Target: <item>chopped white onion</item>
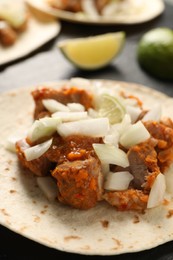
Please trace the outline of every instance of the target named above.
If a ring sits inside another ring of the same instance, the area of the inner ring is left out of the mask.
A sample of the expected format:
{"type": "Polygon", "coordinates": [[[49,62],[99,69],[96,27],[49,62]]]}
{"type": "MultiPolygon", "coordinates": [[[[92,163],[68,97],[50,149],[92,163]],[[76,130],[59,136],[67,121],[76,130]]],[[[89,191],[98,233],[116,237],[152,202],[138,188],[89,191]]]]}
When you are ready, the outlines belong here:
{"type": "Polygon", "coordinates": [[[63,121],[65,122],[72,121],[76,121],[87,118],[88,116],[87,112],[86,111],[84,112],[63,112],[59,111],[61,112],[56,112],[52,114],[53,119],[54,118],[58,117],[59,118],[63,121]]]}
{"type": "Polygon", "coordinates": [[[138,118],[141,113],[141,109],[139,107],[129,106],[130,105],[126,106],[126,110],[129,115],[130,115],[132,124],[136,122],[138,118]]]}
{"type": "Polygon", "coordinates": [[[98,17],[98,15],[99,15],[95,4],[93,0],[83,0],[81,1],[82,9],[83,10],[85,14],[90,15],[88,16],[95,18],[93,17],[98,17]]]}
{"type": "Polygon", "coordinates": [[[43,99],[42,102],[45,108],[51,113],[53,113],[57,111],[66,111],[66,112],[70,111],[69,107],[53,99],[43,99]]]}
{"type": "Polygon", "coordinates": [[[166,188],[167,192],[173,195],[173,164],[171,164],[167,171],[164,173],[166,184],[166,188]]]}
{"type": "Polygon", "coordinates": [[[100,116],[98,116],[98,111],[94,110],[96,109],[89,108],[88,111],[88,116],[92,118],[96,118],[100,116]]]}
{"type": "Polygon", "coordinates": [[[124,151],[112,145],[106,144],[93,144],[93,147],[96,153],[102,164],[112,164],[120,166],[125,168],[129,166],[129,163],[127,155],[124,151]]]}
{"type": "Polygon", "coordinates": [[[52,178],[48,176],[49,177],[37,177],[37,183],[39,187],[48,200],[51,201],[55,200],[57,196],[58,190],[57,186],[53,179],[52,178]]]}
{"type": "Polygon", "coordinates": [[[82,104],[78,103],[68,103],[67,106],[70,110],[70,111],[75,112],[81,112],[85,111],[85,108],[82,104]]]}
{"type": "Polygon", "coordinates": [[[154,105],[153,105],[151,109],[146,113],[142,119],[142,121],[150,121],[148,120],[156,121],[160,121],[161,117],[161,113],[162,111],[161,106],[160,104],[156,104],[154,105]]]}
{"type": "Polygon", "coordinates": [[[5,148],[11,152],[15,152],[14,153],[16,152],[16,148],[15,146],[17,141],[21,140],[22,138],[26,137],[26,133],[24,134],[20,134],[10,135],[7,140],[5,146],[5,148]]]}
{"type": "Polygon", "coordinates": [[[151,189],[148,200],[147,207],[148,208],[152,208],[160,205],[163,201],[166,189],[165,176],[161,173],[159,173],[156,178],[151,189]]]}
{"type": "Polygon", "coordinates": [[[107,144],[111,144],[117,146],[118,146],[119,138],[119,133],[116,131],[115,131],[111,134],[104,135],[106,136],[103,138],[104,143],[107,144]]]}
{"type": "Polygon", "coordinates": [[[120,144],[126,148],[130,148],[130,147],[138,144],[147,140],[150,136],[150,134],[141,121],[138,121],[138,122],[130,126],[127,130],[120,138],[120,144]]]}
{"type": "Polygon", "coordinates": [[[117,3],[112,1],[104,7],[102,13],[103,16],[112,16],[116,14],[119,9],[119,3],[117,3]]]}
{"type": "Polygon", "coordinates": [[[97,118],[95,119],[89,119],[72,122],[69,122],[60,124],[57,126],[57,130],[60,135],[65,137],[71,135],[82,135],[94,137],[102,137],[106,135],[109,130],[109,122],[108,118],[97,118]]]}
{"type": "Polygon", "coordinates": [[[50,147],[52,143],[52,139],[49,140],[42,143],[28,148],[23,151],[25,156],[26,160],[29,161],[36,159],[43,155],[50,147]]]}
{"type": "Polygon", "coordinates": [[[109,172],[107,175],[106,180],[104,184],[104,189],[113,191],[114,190],[124,190],[128,189],[129,185],[131,181],[134,177],[127,171],[124,171],[120,172],[109,172]]]}
{"type": "Polygon", "coordinates": [[[125,115],[121,123],[116,123],[118,124],[111,125],[110,133],[114,133],[114,131],[117,131],[118,132],[120,136],[126,132],[129,127],[130,125],[131,127],[131,119],[129,114],[125,114],[125,115]]]}
{"type": "Polygon", "coordinates": [[[37,120],[36,119],[28,131],[27,136],[28,140],[32,142],[34,142],[39,139],[43,137],[51,136],[55,131],[56,133],[57,126],[61,121],[61,119],[57,117],[55,118],[47,117],[37,120]]]}

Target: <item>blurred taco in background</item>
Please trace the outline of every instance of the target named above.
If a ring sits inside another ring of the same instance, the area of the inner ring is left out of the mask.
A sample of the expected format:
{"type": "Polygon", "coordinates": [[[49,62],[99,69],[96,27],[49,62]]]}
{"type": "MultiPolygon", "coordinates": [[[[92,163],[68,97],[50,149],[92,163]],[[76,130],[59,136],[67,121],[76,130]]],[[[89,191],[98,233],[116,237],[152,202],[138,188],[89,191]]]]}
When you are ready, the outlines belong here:
{"type": "Polygon", "coordinates": [[[164,2],[161,0],[148,1],[140,0],[142,1],[132,0],[76,0],[72,1],[66,0],[27,0],[28,4],[34,7],[61,19],[63,19],[75,22],[85,23],[112,24],[116,23],[125,24],[132,24],[145,22],[150,20],[161,14],[164,10],[164,2]]]}
{"type": "Polygon", "coordinates": [[[9,0],[4,0],[0,1],[0,43],[5,46],[9,46],[14,44],[20,35],[23,31],[27,30],[27,25],[29,17],[29,14],[23,1],[14,1],[16,2],[9,0]]]}

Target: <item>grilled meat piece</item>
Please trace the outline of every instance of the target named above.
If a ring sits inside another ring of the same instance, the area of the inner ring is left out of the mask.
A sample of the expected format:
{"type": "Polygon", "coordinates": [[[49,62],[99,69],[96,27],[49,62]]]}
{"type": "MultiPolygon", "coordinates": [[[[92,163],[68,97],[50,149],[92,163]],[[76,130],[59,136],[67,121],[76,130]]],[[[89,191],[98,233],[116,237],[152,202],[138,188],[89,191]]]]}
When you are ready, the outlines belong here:
{"type": "Polygon", "coordinates": [[[70,162],[65,162],[57,166],[52,173],[52,176],[57,179],[57,184],[59,192],[58,198],[62,203],[67,204],[75,208],[82,209],[88,209],[93,207],[96,205],[97,201],[101,199],[102,189],[102,181],[101,166],[99,160],[93,157],[88,158],[90,159],[82,160],[78,160],[70,162]]]}
{"type": "Polygon", "coordinates": [[[148,121],[144,123],[145,126],[150,133],[152,137],[154,137],[157,141],[157,145],[155,148],[157,153],[158,165],[160,168],[160,170],[163,174],[169,166],[170,166],[173,161],[173,130],[171,127],[171,123],[170,121],[168,126],[168,122],[161,122],[161,123],[150,121],[148,121]]]}
{"type": "Polygon", "coordinates": [[[143,192],[144,191],[132,189],[127,189],[129,190],[121,191],[105,192],[103,195],[103,197],[107,202],[113,206],[114,206],[119,210],[123,211],[132,210],[137,210],[142,211],[145,209],[146,209],[148,199],[148,195],[143,192]]]}
{"type": "Polygon", "coordinates": [[[59,102],[66,105],[68,103],[79,103],[83,105],[86,109],[88,109],[92,107],[92,97],[89,93],[82,89],[72,88],[69,89],[65,88],[59,90],[48,88],[42,88],[40,89],[34,90],[32,93],[33,98],[35,102],[35,106],[34,119],[39,119],[37,118],[43,117],[43,112],[45,117],[45,115],[48,115],[49,117],[50,113],[50,112],[47,111],[42,102],[43,99],[54,99],[59,102]]]}
{"type": "Polygon", "coordinates": [[[11,27],[10,27],[8,23],[4,21],[0,21],[0,43],[4,46],[10,46],[14,44],[17,38],[17,34],[15,30],[11,27]]]}
{"type": "Polygon", "coordinates": [[[48,0],[49,4],[54,8],[67,11],[74,12],[78,12],[82,11],[81,2],[81,0],[48,0]]]}
{"type": "Polygon", "coordinates": [[[98,143],[102,142],[102,138],[95,138],[84,136],[71,136],[64,138],[60,137],[57,133],[53,139],[52,145],[46,153],[46,156],[50,161],[55,162],[59,164],[63,163],[64,161],[68,161],[81,160],[88,159],[90,155],[95,156],[92,145],[94,143],[98,143]]]}
{"type": "Polygon", "coordinates": [[[130,165],[130,171],[134,178],[132,182],[132,186],[136,189],[142,189],[142,185],[145,183],[146,179],[147,176],[152,174],[153,173],[157,172],[159,174],[160,170],[157,163],[157,154],[154,147],[155,147],[156,143],[151,138],[150,140],[139,144],[134,146],[129,149],[128,153],[127,153],[130,165]]]}

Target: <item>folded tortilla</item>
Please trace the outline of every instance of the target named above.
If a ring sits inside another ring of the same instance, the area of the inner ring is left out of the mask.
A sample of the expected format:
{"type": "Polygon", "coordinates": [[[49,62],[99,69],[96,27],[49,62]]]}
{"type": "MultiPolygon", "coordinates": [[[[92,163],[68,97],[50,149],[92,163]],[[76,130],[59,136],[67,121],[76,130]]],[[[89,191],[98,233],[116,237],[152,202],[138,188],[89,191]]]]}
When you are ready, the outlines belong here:
{"type": "Polygon", "coordinates": [[[136,24],[146,22],[152,19],[153,19],[159,15],[164,11],[165,7],[164,2],[161,0],[151,0],[153,1],[147,0],[142,0],[143,4],[143,8],[140,10],[135,12],[135,16],[133,11],[128,13],[117,13],[107,16],[95,16],[85,15],[82,13],[74,13],[53,8],[49,5],[48,0],[27,0],[27,3],[31,6],[35,8],[51,15],[58,18],[69,21],[82,23],[93,24],[136,24]]]}
{"type": "MultiPolygon", "coordinates": [[[[30,92],[36,87],[28,87],[30,88],[17,89],[10,92],[0,94],[0,101],[1,120],[0,129],[1,134],[0,145],[0,156],[1,160],[0,167],[0,224],[19,234],[35,241],[49,247],[68,252],[89,255],[115,255],[130,252],[136,252],[155,247],[173,239],[173,201],[152,209],[148,209],[144,214],[132,211],[124,212],[120,212],[105,202],[100,202],[96,207],[89,210],[83,210],[73,209],[68,206],[62,205],[58,201],[52,202],[48,201],[39,188],[36,183],[36,178],[27,171],[20,167],[16,154],[9,152],[6,148],[6,141],[9,136],[24,131],[31,125],[34,105],[30,92]]],[[[123,90],[127,93],[133,94],[141,98],[146,108],[151,107],[156,100],[162,104],[163,108],[163,115],[171,115],[173,107],[173,99],[161,93],[141,85],[114,81],[94,80],[92,82],[100,87],[105,86],[119,90],[123,90]]],[[[44,86],[57,87],[63,86],[64,81],[50,84],[44,84],[44,86]]],[[[71,84],[69,80],[65,84],[71,84]]]]}

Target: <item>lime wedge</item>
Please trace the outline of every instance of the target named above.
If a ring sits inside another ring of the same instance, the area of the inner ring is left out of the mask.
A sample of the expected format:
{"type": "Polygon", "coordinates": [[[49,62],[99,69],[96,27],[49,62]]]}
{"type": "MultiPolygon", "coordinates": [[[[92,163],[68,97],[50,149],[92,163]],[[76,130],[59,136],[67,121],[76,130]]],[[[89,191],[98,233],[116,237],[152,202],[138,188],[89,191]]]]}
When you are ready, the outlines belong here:
{"type": "Polygon", "coordinates": [[[78,67],[85,70],[93,70],[98,69],[104,67],[110,63],[120,52],[121,51],[125,41],[125,33],[123,32],[118,32],[114,33],[110,33],[94,36],[74,39],[62,41],[58,44],[58,46],[60,50],[68,60],[78,67]]]}
{"type": "Polygon", "coordinates": [[[100,101],[101,106],[100,104],[98,111],[99,109],[99,116],[102,117],[108,117],[109,119],[110,124],[113,124],[121,122],[124,117],[126,110],[122,103],[118,99],[118,98],[111,96],[107,94],[103,94],[100,101]]]}

